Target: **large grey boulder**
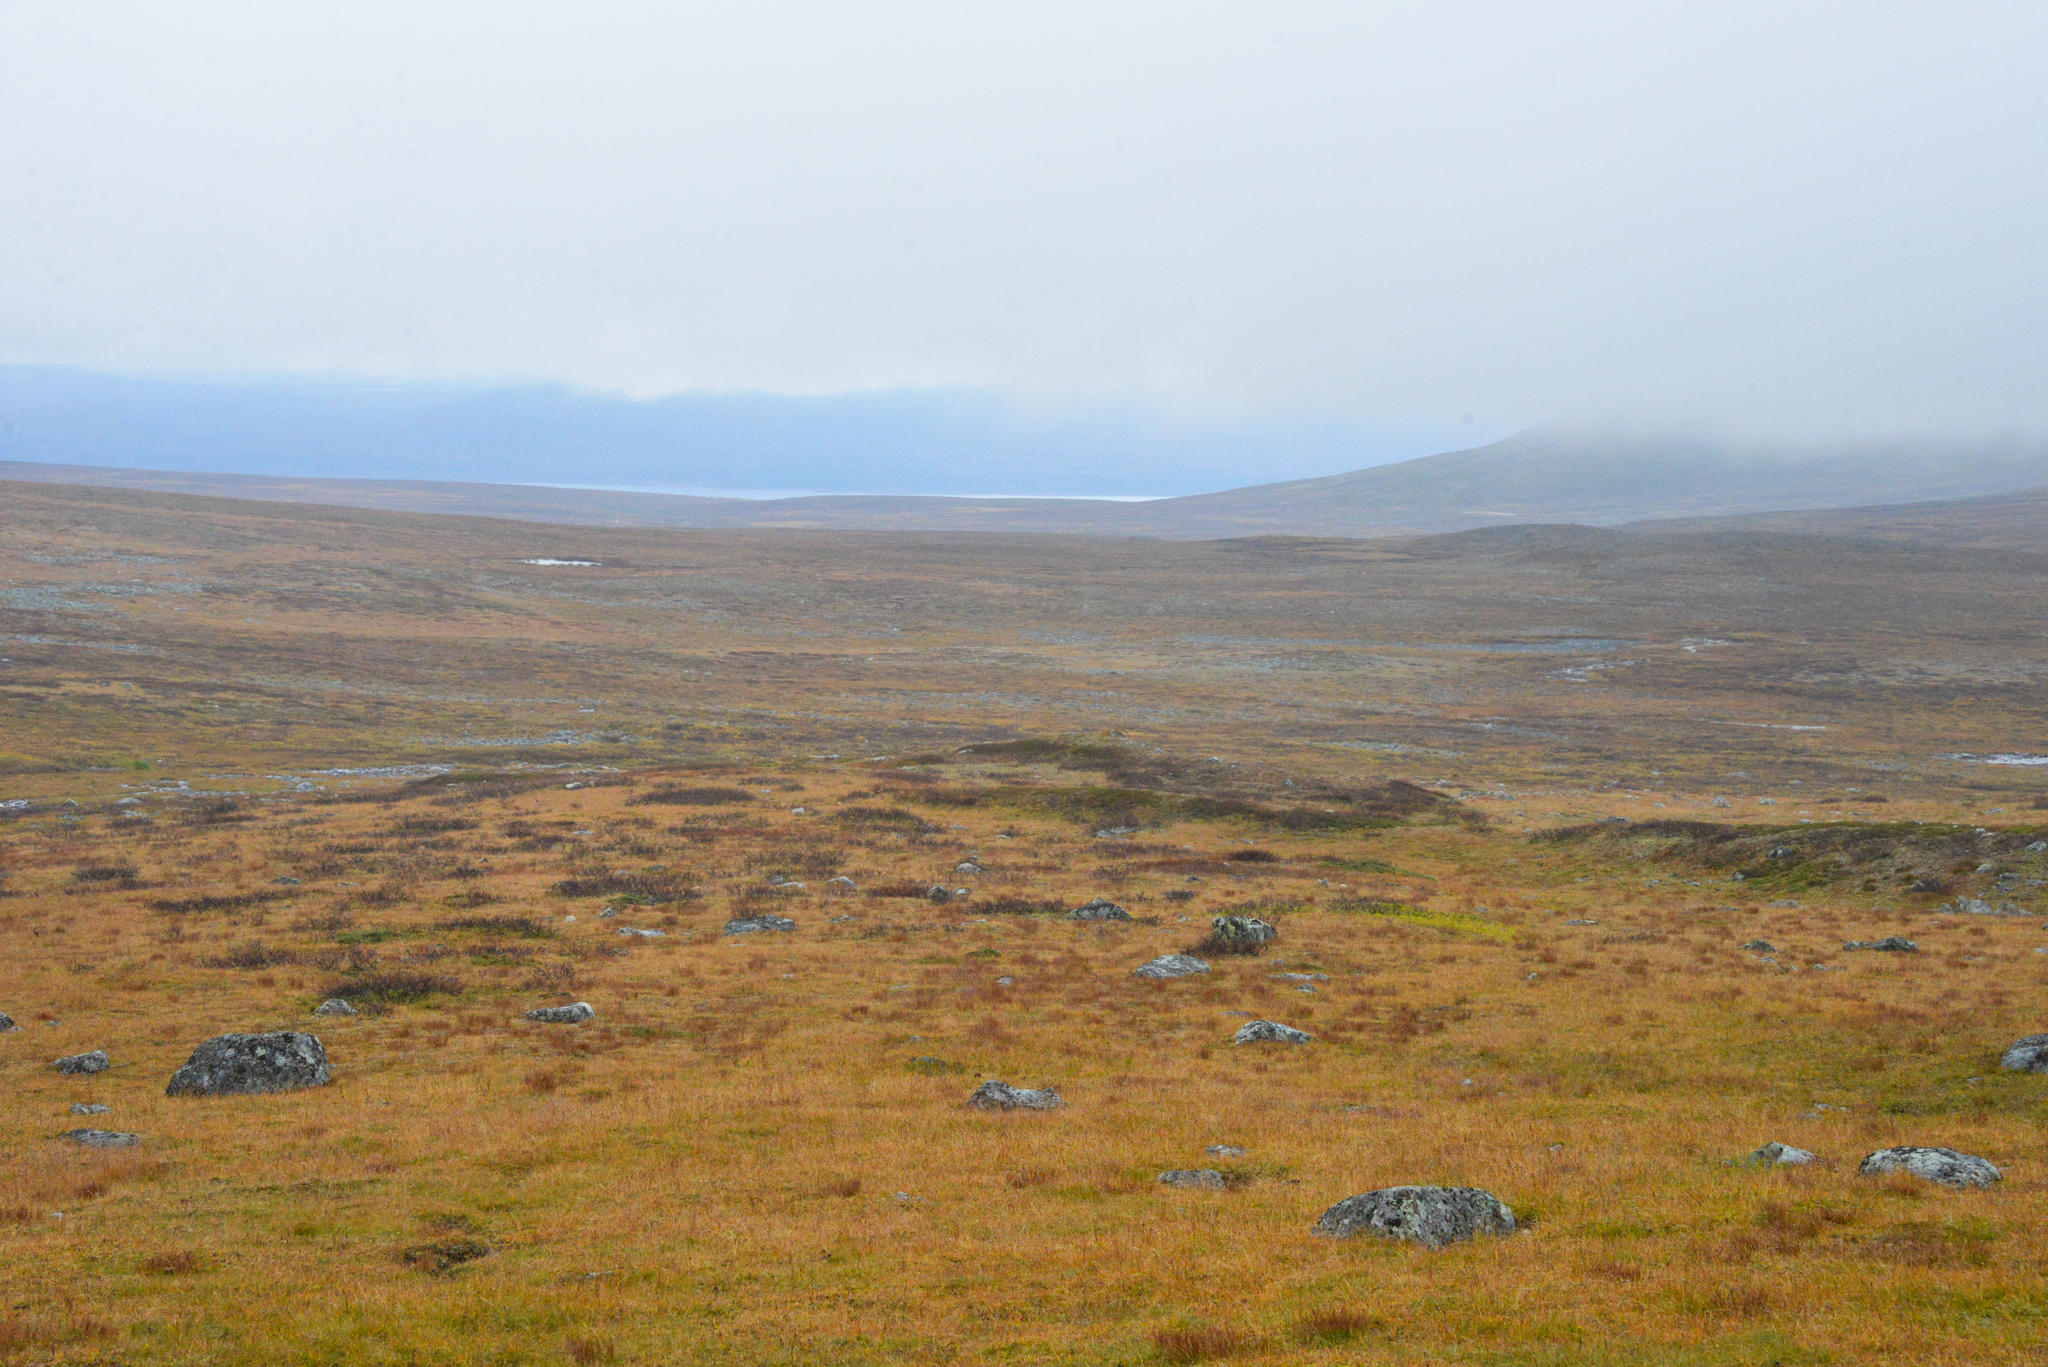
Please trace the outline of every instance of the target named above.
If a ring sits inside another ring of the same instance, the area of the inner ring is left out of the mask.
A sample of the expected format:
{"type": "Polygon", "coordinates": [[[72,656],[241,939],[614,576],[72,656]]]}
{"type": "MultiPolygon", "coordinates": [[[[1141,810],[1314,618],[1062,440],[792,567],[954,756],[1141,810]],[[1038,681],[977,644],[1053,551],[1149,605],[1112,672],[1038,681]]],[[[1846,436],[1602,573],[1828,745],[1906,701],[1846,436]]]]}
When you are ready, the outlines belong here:
{"type": "Polygon", "coordinates": [[[1115,903],[1098,896],[1069,913],[1069,919],[1077,921],[1127,921],[1131,919],[1127,910],[1115,903]]]}
{"type": "Polygon", "coordinates": [[[769,932],[793,932],[796,928],[796,922],[792,919],[771,915],[759,915],[751,917],[733,919],[727,922],[721,933],[727,935],[769,932]]]}
{"type": "Polygon", "coordinates": [[[325,1085],[331,1080],[325,1049],[315,1035],[298,1032],[281,1032],[224,1034],[202,1043],[170,1080],[165,1095],[228,1095],[276,1092],[325,1085]]]}
{"type": "Polygon", "coordinates": [[[1149,979],[1168,979],[1210,972],[1210,966],[1204,961],[1189,955],[1176,953],[1161,956],[1134,970],[1134,976],[1149,979]]]}
{"type": "Polygon", "coordinates": [[[1250,952],[1277,938],[1277,929],[1260,918],[1234,915],[1225,915],[1212,918],[1210,936],[1217,946],[1241,952],[1250,952]]]}
{"type": "Polygon", "coordinates": [[[563,1024],[573,1024],[585,1022],[594,1018],[595,1012],[588,1002],[579,1001],[568,1005],[530,1009],[524,1013],[525,1019],[540,1023],[563,1024]]]}
{"type": "Polygon", "coordinates": [[[1773,1141],[1764,1144],[1750,1156],[1750,1163],[1760,1166],[1801,1166],[1813,1164],[1815,1157],[1811,1152],[1773,1141]]]}
{"type": "Polygon", "coordinates": [[[1275,1022],[1263,1020],[1255,1020],[1246,1023],[1234,1034],[1232,1042],[1239,1045],[1262,1042],[1303,1043],[1312,1042],[1313,1036],[1301,1030],[1275,1022]]]}
{"type": "Polygon", "coordinates": [[[105,1071],[110,1065],[109,1057],[104,1050],[94,1050],[88,1052],[56,1059],[49,1066],[64,1075],[87,1075],[105,1071]]]}
{"type": "Polygon", "coordinates": [[[1377,1190],[1347,1198],[1328,1209],[1314,1225],[1315,1232],[1332,1237],[1350,1237],[1361,1232],[1412,1242],[1434,1248],[1486,1234],[1512,1234],[1516,1223],[1510,1208],[1486,1191],[1465,1187],[1405,1186],[1377,1190]]]}
{"type": "Polygon", "coordinates": [[[1860,1163],[1859,1172],[1865,1175],[1877,1175],[1902,1171],[1938,1184],[1951,1187],[1987,1187],[2001,1180],[2002,1175],[1996,1167],[1983,1158],[1940,1147],[1897,1146],[1872,1153],[1860,1163]]]}
{"type": "Polygon", "coordinates": [[[1162,1184],[1178,1188],[1206,1190],[1223,1190],[1227,1186],[1223,1173],[1212,1169],[1162,1171],[1158,1176],[1158,1181],[1162,1184]]]}
{"type": "Polygon", "coordinates": [[[1009,1111],[1018,1109],[1049,1110],[1063,1105],[1063,1101],[1056,1092],[1049,1089],[1039,1090],[1018,1088],[997,1080],[991,1080],[983,1083],[969,1098],[969,1104],[979,1109],[1009,1111]]]}
{"type": "Polygon", "coordinates": [[[2005,1049],[2000,1059],[2000,1067],[2007,1070],[2035,1073],[2048,1073],[2048,1034],[2035,1034],[2016,1040],[2005,1049]]]}
{"type": "Polygon", "coordinates": [[[94,1148],[117,1148],[135,1146],[141,1142],[141,1137],[137,1134],[89,1128],[82,1128],[64,1132],[62,1137],[75,1143],[94,1148]]]}

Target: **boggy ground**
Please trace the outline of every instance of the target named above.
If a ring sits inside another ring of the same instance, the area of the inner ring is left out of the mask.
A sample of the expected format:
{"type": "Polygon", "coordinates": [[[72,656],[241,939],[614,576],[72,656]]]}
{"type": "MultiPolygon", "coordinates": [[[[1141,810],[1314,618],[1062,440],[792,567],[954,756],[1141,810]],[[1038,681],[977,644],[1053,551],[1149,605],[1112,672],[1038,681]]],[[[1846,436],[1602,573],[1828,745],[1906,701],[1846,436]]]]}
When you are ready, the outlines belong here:
{"type": "Polygon", "coordinates": [[[0,504],[0,1006],[21,1028],[0,1038],[0,1359],[30,1363],[1076,1362],[2034,1363],[2048,1313],[2048,1080],[1998,1070],[2002,1045],[2048,1027],[2044,768],[1981,761],[2048,750],[2048,555],[2038,546],[1535,528],[1402,542],[1144,542],[573,529],[13,486],[0,504]],[[1482,1185],[1518,1210],[1521,1233],[1437,1252],[1312,1236],[1315,1216],[1344,1195],[1414,1181],[1482,1185]],[[216,1032],[310,1027],[331,1052],[334,1083],[305,1093],[206,1100],[163,1096],[171,1071],[216,1032]],[[1277,945],[1189,980],[1142,982],[1130,971],[1243,906],[1280,926],[1277,945]],[[1861,1155],[1894,1142],[1948,1145],[1996,1161],[2007,1180],[1985,1193],[1858,1177],[1861,1155]],[[964,1104],[983,1077],[1059,1090],[1060,1111],[989,1116],[964,1104]],[[1769,1138],[1821,1154],[1811,1171],[1759,1171],[1738,1161],[1769,1138]],[[1312,1045],[1231,1046],[1248,1017],[1300,1026],[1312,1045]],[[1164,1189],[1159,1170],[1214,1165],[1233,1179],[1222,1193],[1164,1189]],[[136,1148],[94,1153],[58,1137],[86,1124],[141,1134],[136,1148]],[[586,999],[599,1014],[582,1027],[529,1025],[526,1008],[586,999]],[[1063,912],[1097,894],[1129,907],[1133,924],[1073,924],[1063,912]],[[721,936],[730,917],[768,910],[797,921],[791,933],[721,936]],[[94,1078],[56,1075],[51,1059],[100,1047],[116,1066],[94,1078]],[[1894,933],[1919,942],[1912,955],[1842,951],[1894,933]],[[310,1009],[339,991],[364,1014],[316,1021],[310,1009]],[[2024,915],[1944,915],[1964,895],[2024,915]],[[934,881],[972,891],[942,906],[919,895],[934,881]]]}
{"type": "Polygon", "coordinates": [[[2043,1025],[2048,939],[2037,918],[1947,916],[1905,880],[2040,899],[2032,830],[1921,829],[1876,873],[1816,848],[1740,881],[1654,826],[1524,836],[1407,789],[1309,790],[1293,805],[1176,793],[1167,765],[1100,746],[1021,745],[904,765],[811,763],[635,772],[463,773],[330,795],[80,805],[18,820],[4,835],[10,894],[0,905],[0,1002],[21,1024],[0,1042],[7,1098],[0,1245],[10,1304],[0,1349],[17,1362],[976,1362],[1972,1363],[2037,1361],[2048,1238],[2048,1079],[2000,1073],[1998,1049],[2043,1025]],[[1435,1252],[1309,1233],[1321,1210],[1356,1191],[1413,1181],[1481,1185],[1508,1200],[1527,1227],[1515,1236],[1435,1252]],[[334,1083],[298,1094],[167,1099],[163,1084],[195,1043],[223,1030],[314,1028],[332,1055],[334,1083]],[[1944,1144],[1993,1159],[2007,1180],[1983,1194],[1857,1176],[1861,1155],[1892,1143],[1944,1144]],[[1248,906],[1281,929],[1263,957],[1214,957],[1207,977],[1148,983],[1133,968],[1199,940],[1212,914],[1248,906]],[[986,1115],[964,1104],[983,1077],[1059,1090],[1061,1111],[986,1115]],[[1823,1155],[1812,1171],[1760,1171],[1735,1161],[1769,1138],[1823,1155]],[[1310,1030],[1312,1045],[1232,1046],[1232,1031],[1254,1016],[1310,1030]],[[140,1147],[102,1155],[55,1137],[85,1123],[141,1133],[140,1147]],[[1159,1170],[1209,1165],[1233,1179],[1217,1194],[1161,1187],[1159,1170]],[[581,1027],[527,1024],[526,1007],[583,999],[598,1015],[581,1027]],[[1098,893],[1129,907],[1132,924],[1075,924],[1063,912],[1098,893]],[[116,1066],[91,1079],[48,1072],[51,1057],[105,1047],[116,1066]],[[768,911],[797,921],[795,932],[721,936],[728,918],[768,911]],[[1918,954],[1843,953],[1842,940],[1913,936],[1918,954]],[[364,1014],[314,1021],[311,1007],[339,992],[364,1014]],[[935,881],[972,894],[941,906],[917,894],[935,881]],[[1097,836],[1105,812],[1140,829],[1097,836]]]}

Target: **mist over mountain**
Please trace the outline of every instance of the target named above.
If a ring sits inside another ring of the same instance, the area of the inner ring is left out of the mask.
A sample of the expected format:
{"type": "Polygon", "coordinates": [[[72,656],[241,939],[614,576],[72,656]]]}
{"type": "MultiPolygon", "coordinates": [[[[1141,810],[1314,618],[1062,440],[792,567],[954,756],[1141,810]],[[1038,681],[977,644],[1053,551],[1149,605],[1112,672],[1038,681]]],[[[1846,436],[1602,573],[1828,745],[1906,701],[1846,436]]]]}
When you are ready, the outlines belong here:
{"type": "Polygon", "coordinates": [[[1311,477],[1427,454],[1469,439],[1475,428],[1455,424],[1394,426],[1312,417],[1195,424],[1175,421],[1133,406],[1102,405],[1034,409],[993,394],[962,389],[904,390],[813,396],[737,392],[634,399],[537,384],[502,386],[282,379],[186,381],[126,377],[55,367],[0,367],[0,459],[154,470],[320,478],[413,479],[720,490],[1117,497],[1174,495],[1225,489],[1272,477],[1311,477]]]}

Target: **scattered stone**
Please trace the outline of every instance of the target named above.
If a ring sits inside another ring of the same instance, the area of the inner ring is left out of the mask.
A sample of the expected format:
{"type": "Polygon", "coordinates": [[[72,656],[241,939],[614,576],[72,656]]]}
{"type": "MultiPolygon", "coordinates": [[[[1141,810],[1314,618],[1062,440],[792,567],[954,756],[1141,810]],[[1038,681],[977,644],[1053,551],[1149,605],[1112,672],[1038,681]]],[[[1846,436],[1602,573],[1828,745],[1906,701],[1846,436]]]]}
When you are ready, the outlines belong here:
{"type": "Polygon", "coordinates": [[[1890,936],[1874,941],[1847,941],[1842,944],[1845,951],[1864,950],[1887,952],[1917,952],[1918,947],[1916,942],[1899,936],[1890,936]]]}
{"type": "Polygon", "coordinates": [[[1766,940],[1754,939],[1743,944],[1741,949],[1762,953],[1774,954],[1778,952],[1775,946],[1766,940]]]}
{"type": "Polygon", "coordinates": [[[2039,853],[2048,852],[2048,840],[2041,840],[2032,842],[2024,847],[2025,851],[2029,853],[2039,853]]]}
{"type": "Polygon", "coordinates": [[[2007,1070],[2035,1073],[2048,1073],[2048,1034],[2035,1034],[2016,1040],[2006,1048],[2000,1059],[2000,1067],[2007,1070]]]}
{"type": "Polygon", "coordinates": [[[1577,918],[1566,920],[1563,924],[1570,926],[1587,926],[1601,924],[1597,919],[1577,918]]]}
{"type": "Polygon", "coordinates": [[[954,872],[969,875],[978,875],[984,871],[979,864],[971,861],[967,861],[956,865],[954,872]]]}
{"type": "Polygon", "coordinates": [[[301,880],[295,877],[287,876],[279,876],[271,880],[273,885],[282,886],[302,886],[301,880]]]}
{"type": "Polygon", "coordinates": [[[358,1014],[355,1008],[346,1000],[337,998],[324,1001],[312,1011],[315,1016],[325,1017],[354,1016],[358,1014]]]}
{"type": "Polygon", "coordinates": [[[1879,1175],[1902,1170],[1931,1182],[1955,1188],[1970,1187],[1987,1187],[2001,1180],[2002,1175],[1996,1167],[1983,1158],[1940,1147],[1897,1146],[1871,1153],[1859,1164],[1859,1172],[1865,1175],[1879,1175]]]}
{"type": "Polygon", "coordinates": [[[581,1023],[594,1018],[594,1009],[586,1002],[580,1001],[566,1005],[531,1009],[524,1013],[525,1019],[539,1023],[562,1024],[572,1024],[581,1023]]]}
{"type": "Polygon", "coordinates": [[[734,919],[727,922],[721,933],[725,935],[734,935],[764,932],[793,932],[796,928],[796,922],[788,918],[770,915],[760,915],[751,917],[734,919]]]}
{"type": "Polygon", "coordinates": [[[1263,1020],[1254,1020],[1245,1024],[1234,1034],[1232,1042],[1236,1044],[1267,1042],[1301,1043],[1312,1042],[1314,1037],[1303,1031],[1275,1022],[1263,1020]]]}
{"type": "Polygon", "coordinates": [[[92,1115],[109,1113],[110,1109],[108,1105],[97,1103],[74,1102],[70,1108],[70,1113],[76,1115],[92,1115]]]}
{"type": "Polygon", "coordinates": [[[1063,1105],[1063,1101],[1056,1092],[1048,1089],[1040,1090],[1016,1088],[995,1079],[983,1083],[969,1098],[969,1104],[979,1109],[1009,1111],[1018,1109],[1049,1110],[1063,1105]]]}
{"type": "Polygon", "coordinates": [[[1328,975],[1316,972],[1276,972],[1268,975],[1273,978],[1293,982],[1319,982],[1328,980],[1328,975]]]}
{"type": "Polygon", "coordinates": [[[1069,919],[1079,921],[1127,921],[1131,919],[1126,909],[1115,903],[1098,896],[1069,913],[1069,919]]]}
{"type": "Polygon", "coordinates": [[[995,981],[997,986],[1002,987],[1010,987],[1015,985],[1015,978],[1007,975],[998,977],[995,981]]]}
{"type": "Polygon", "coordinates": [[[142,1136],[133,1133],[112,1131],[93,1128],[81,1128],[64,1132],[62,1138],[92,1148],[118,1148],[139,1145],[142,1136]]]}
{"type": "Polygon", "coordinates": [[[109,1057],[104,1050],[94,1050],[88,1052],[56,1059],[49,1066],[64,1075],[87,1075],[105,1071],[110,1065],[109,1057]]]}
{"type": "Polygon", "coordinates": [[[201,1044],[170,1080],[165,1095],[229,1095],[278,1092],[328,1084],[331,1079],[327,1056],[318,1037],[300,1032],[224,1033],[201,1044]]]}
{"type": "Polygon", "coordinates": [[[1763,1145],[1750,1156],[1751,1164],[1766,1166],[1802,1166],[1812,1164],[1816,1158],[1811,1152],[1773,1141],[1763,1145]]]}
{"type": "Polygon", "coordinates": [[[1222,1173],[1213,1169],[1161,1171],[1157,1180],[1162,1184],[1177,1188],[1207,1190],[1224,1190],[1227,1184],[1222,1173]]]}
{"type": "Polygon", "coordinates": [[[1204,1151],[1207,1156],[1224,1159],[1236,1159],[1244,1156],[1245,1151],[1241,1146],[1219,1144],[1207,1146],[1204,1151]]]}
{"type": "Polygon", "coordinates": [[[928,900],[936,904],[942,905],[951,901],[954,895],[953,891],[940,884],[933,884],[928,887],[923,895],[928,900]]]}
{"type": "Polygon", "coordinates": [[[597,919],[609,919],[616,918],[619,914],[617,908],[610,906],[605,906],[597,915],[597,919]]]}
{"type": "Polygon", "coordinates": [[[1259,918],[1229,915],[1212,918],[1210,937],[1218,945],[1236,949],[1252,950],[1277,938],[1277,929],[1259,918]]]}
{"type": "Polygon", "coordinates": [[[12,1017],[0,1011],[0,1033],[16,1030],[20,1029],[12,1017]]]}
{"type": "Polygon", "coordinates": [[[1134,976],[1150,979],[1168,979],[1210,972],[1210,967],[1205,961],[1186,954],[1174,953],[1161,956],[1147,963],[1134,971],[1134,976]]]}
{"type": "Polygon", "coordinates": [[[851,892],[858,890],[854,880],[843,874],[826,880],[824,887],[838,891],[851,892]]]}
{"type": "Polygon", "coordinates": [[[617,935],[627,937],[650,938],[665,938],[666,932],[656,929],[629,927],[622,927],[615,930],[617,935]]]}
{"type": "Polygon", "coordinates": [[[783,893],[796,893],[806,891],[807,885],[802,882],[794,880],[784,880],[769,884],[775,891],[783,893]]]}
{"type": "Polygon", "coordinates": [[[1328,1209],[1314,1225],[1315,1233],[1342,1238],[1365,1232],[1381,1237],[1400,1239],[1435,1248],[1485,1233],[1506,1235],[1515,1231],[1515,1221],[1511,1209],[1485,1190],[1463,1187],[1406,1186],[1382,1189],[1347,1198],[1328,1209]]]}

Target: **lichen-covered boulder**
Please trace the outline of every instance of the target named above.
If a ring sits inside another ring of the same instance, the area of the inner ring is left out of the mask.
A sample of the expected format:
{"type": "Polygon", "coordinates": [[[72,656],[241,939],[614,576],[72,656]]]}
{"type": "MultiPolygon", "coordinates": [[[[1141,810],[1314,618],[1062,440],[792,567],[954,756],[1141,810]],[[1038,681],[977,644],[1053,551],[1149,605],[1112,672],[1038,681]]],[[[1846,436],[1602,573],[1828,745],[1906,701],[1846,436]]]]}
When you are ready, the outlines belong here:
{"type": "Polygon", "coordinates": [[[1107,899],[1098,896],[1070,912],[1069,919],[1077,921],[1129,921],[1131,917],[1125,908],[1107,899]]]}
{"type": "Polygon", "coordinates": [[[1278,930],[1260,918],[1234,915],[1225,915],[1212,918],[1210,937],[1217,945],[1248,952],[1276,939],[1278,930]]]}
{"type": "Polygon", "coordinates": [[[1162,1171],[1157,1177],[1161,1184],[1179,1188],[1205,1190],[1224,1190],[1227,1184],[1223,1173],[1212,1169],[1162,1171]]]}
{"type": "Polygon", "coordinates": [[[997,1080],[991,1080],[983,1083],[969,1098],[969,1104],[979,1109],[1009,1111],[1018,1109],[1047,1110],[1060,1107],[1064,1101],[1051,1089],[1038,1090],[1018,1088],[997,1080]]]}
{"type": "Polygon", "coordinates": [[[796,922],[788,918],[771,915],[760,915],[751,917],[733,919],[727,922],[721,933],[725,935],[771,932],[793,932],[796,928],[796,922]]]}
{"type": "Polygon", "coordinates": [[[173,1076],[166,1089],[166,1095],[228,1095],[276,1092],[325,1085],[331,1080],[326,1050],[314,1035],[281,1030],[277,1032],[220,1035],[198,1046],[173,1076]]]}
{"type": "Polygon", "coordinates": [[[95,1050],[55,1059],[49,1067],[64,1075],[87,1075],[105,1071],[110,1065],[109,1055],[103,1050],[95,1050]]]}
{"type": "Polygon", "coordinates": [[[2000,1059],[2000,1068],[2008,1070],[2035,1073],[2048,1073],[2048,1034],[2037,1034],[2024,1037],[2007,1046],[2000,1059]]]}
{"type": "Polygon", "coordinates": [[[352,1004],[343,999],[335,998],[325,1000],[313,1010],[312,1014],[321,1017],[333,1017],[354,1016],[358,1014],[352,1004]]]}
{"type": "Polygon", "coordinates": [[[1928,1181],[1953,1188],[1988,1187],[2002,1179],[2000,1171],[1986,1159],[1941,1147],[1898,1146],[1871,1153],[1859,1164],[1859,1172],[1865,1175],[1879,1175],[1895,1172],[1906,1172],[1928,1181]]]}
{"type": "Polygon", "coordinates": [[[138,1145],[142,1138],[137,1134],[89,1128],[82,1128],[64,1132],[62,1137],[75,1143],[91,1148],[118,1148],[138,1145]]]}
{"type": "Polygon", "coordinates": [[[1275,1022],[1263,1020],[1255,1020],[1246,1023],[1233,1036],[1233,1044],[1243,1044],[1263,1042],[1304,1043],[1312,1042],[1313,1036],[1301,1030],[1275,1022]]]}
{"type": "Polygon", "coordinates": [[[1377,1190],[1347,1198],[1328,1209],[1314,1225],[1315,1232],[1332,1237],[1350,1237],[1360,1232],[1412,1242],[1434,1248],[1486,1234],[1510,1234],[1516,1229],[1512,1209],[1486,1191],[1467,1187],[1405,1186],[1377,1190]]]}
{"type": "Polygon", "coordinates": [[[524,1013],[527,1020],[540,1023],[563,1024],[573,1024],[585,1022],[594,1018],[595,1012],[589,1003],[580,1001],[568,1005],[530,1009],[524,1013]]]}
{"type": "Polygon", "coordinates": [[[1760,1166],[1801,1166],[1813,1164],[1816,1158],[1811,1152],[1773,1141],[1764,1144],[1750,1156],[1750,1163],[1760,1166]]]}
{"type": "Polygon", "coordinates": [[[1161,956],[1134,970],[1134,976],[1149,979],[1168,979],[1210,972],[1210,965],[1205,961],[1190,955],[1176,953],[1161,956]]]}

